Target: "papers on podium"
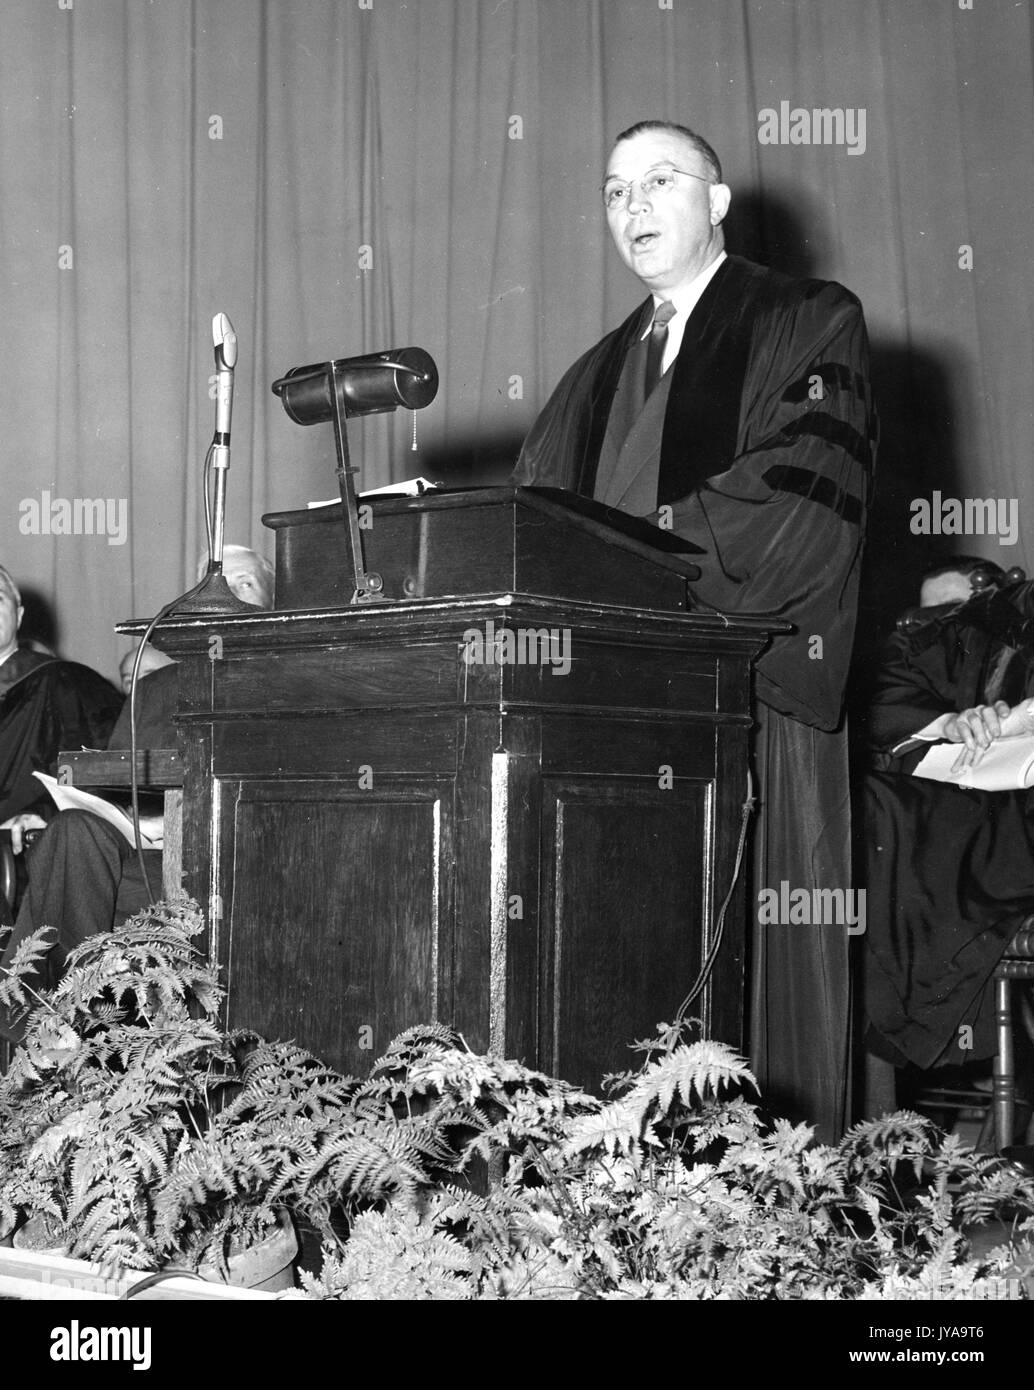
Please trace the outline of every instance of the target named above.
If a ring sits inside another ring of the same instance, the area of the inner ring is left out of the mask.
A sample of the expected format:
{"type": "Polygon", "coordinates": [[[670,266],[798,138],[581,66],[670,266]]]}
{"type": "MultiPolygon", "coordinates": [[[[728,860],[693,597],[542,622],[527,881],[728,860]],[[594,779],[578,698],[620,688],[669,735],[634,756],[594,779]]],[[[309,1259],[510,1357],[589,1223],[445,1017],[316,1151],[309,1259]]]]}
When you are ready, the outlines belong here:
{"type": "MultiPolygon", "coordinates": [[[[429,491],[440,490],[440,485],[421,477],[370,489],[358,493],[359,498],[366,498],[378,496],[417,496],[429,491]]],[[[324,507],[339,504],[342,500],[340,496],[320,501],[311,501],[306,505],[310,509],[324,507]]]]}

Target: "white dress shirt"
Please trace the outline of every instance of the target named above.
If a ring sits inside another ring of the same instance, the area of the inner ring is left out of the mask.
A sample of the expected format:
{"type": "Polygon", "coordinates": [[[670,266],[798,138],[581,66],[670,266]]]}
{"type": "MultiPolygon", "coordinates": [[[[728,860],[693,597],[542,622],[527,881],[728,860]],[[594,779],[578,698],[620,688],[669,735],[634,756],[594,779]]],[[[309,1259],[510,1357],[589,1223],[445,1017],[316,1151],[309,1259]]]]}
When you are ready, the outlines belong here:
{"type": "MultiPolygon", "coordinates": [[[[680,350],[686,324],[691,313],[719,267],[728,258],[725,250],[688,285],[677,289],[669,295],[654,295],[654,309],[667,298],[674,305],[675,313],[669,321],[666,342],[661,364],[661,375],[668,370],[680,350]]],[[[646,338],[652,329],[652,321],[646,328],[640,338],[646,338]]]]}

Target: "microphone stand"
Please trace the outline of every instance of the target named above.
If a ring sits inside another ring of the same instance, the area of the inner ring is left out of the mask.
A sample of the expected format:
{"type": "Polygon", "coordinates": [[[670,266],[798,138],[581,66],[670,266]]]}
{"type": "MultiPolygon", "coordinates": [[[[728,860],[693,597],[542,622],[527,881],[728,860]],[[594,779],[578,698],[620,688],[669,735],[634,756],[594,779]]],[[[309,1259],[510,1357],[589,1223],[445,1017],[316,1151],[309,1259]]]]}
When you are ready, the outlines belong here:
{"type": "Polygon", "coordinates": [[[393,411],[400,405],[416,411],[433,401],[438,387],[438,374],[433,359],[420,348],[410,347],[296,368],[272,384],[272,391],[279,396],[288,416],[298,424],[307,425],[329,421],[333,424],[348,576],[353,586],[352,604],[367,604],[387,600],[382,574],[367,567],[359,517],[359,504],[347,438],[347,418],[393,411]]]}
{"type": "Polygon", "coordinates": [[[384,599],[382,575],[375,571],[367,570],[358,512],[358,499],[354,479],[356,468],[351,465],[346,426],[347,408],[345,392],[345,376],[338,362],[330,362],[330,371],[333,411],[332,417],[338,465],[336,471],[342,503],[342,518],[344,525],[347,563],[354,585],[352,604],[368,603],[384,599]]]}
{"type": "MultiPolygon", "coordinates": [[[[218,380],[217,389],[216,429],[210,453],[216,476],[208,569],[202,580],[183,595],[167,603],[151,621],[138,644],[130,685],[130,753],[132,816],[137,859],[150,903],[155,899],[144,855],[140,824],[136,705],[139,670],[145,646],[158,626],[168,617],[201,616],[220,617],[257,610],[233,595],[222,571],[226,484],[230,453],[229,449],[234,367],[237,353],[236,336],[227,315],[220,313],[213,320],[213,336],[218,380]]],[[[206,515],[208,503],[206,475],[205,480],[206,515]]]]}
{"type": "Polygon", "coordinates": [[[229,319],[221,312],[213,318],[213,334],[217,372],[216,430],[212,447],[212,467],[215,473],[212,530],[208,569],[202,580],[173,604],[165,616],[227,616],[255,611],[254,606],[243,602],[233,594],[222,572],[226,497],[226,478],[230,461],[229,430],[233,388],[233,371],[237,354],[237,339],[229,319]]]}

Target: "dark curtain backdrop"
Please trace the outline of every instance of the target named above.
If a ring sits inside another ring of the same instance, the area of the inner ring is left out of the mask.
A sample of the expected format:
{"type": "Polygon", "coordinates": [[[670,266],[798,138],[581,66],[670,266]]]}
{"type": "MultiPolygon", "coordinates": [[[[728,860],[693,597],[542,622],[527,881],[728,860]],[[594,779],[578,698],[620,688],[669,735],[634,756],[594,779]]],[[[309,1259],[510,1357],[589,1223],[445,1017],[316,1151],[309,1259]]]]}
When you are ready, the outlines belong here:
{"type": "Polygon", "coordinates": [[[240,336],[227,538],[269,549],[260,514],[334,494],[331,430],[293,426],[268,388],[290,366],[412,343],[430,350],[442,371],[439,399],[417,417],[417,452],[406,412],[352,426],[364,486],[422,473],[483,482],[507,470],[524,432],[565,366],[641,297],[610,247],[596,191],[612,135],[634,120],[659,115],[694,124],[717,145],[736,197],[729,225],[731,245],[775,266],[843,280],[867,309],[885,429],[866,606],[872,613],[909,598],[909,576],[924,547],[908,534],[909,500],[938,488],[946,495],[1017,498],[1021,520],[1018,544],[967,538],[965,547],[1011,563],[1030,564],[1032,417],[1031,251],[1034,100],[1029,6],[1004,0],[778,0],[578,0],[240,0],[237,0],[0,0],[0,261],[4,500],[0,522],[0,556],[29,590],[36,627],[51,630],[62,652],[111,674],[123,646],[111,631],[117,618],[148,615],[187,584],[203,541],[200,464],[213,427],[211,315],[225,310],[240,336]],[[758,143],[758,110],[784,100],[805,107],[865,108],[866,149],[758,143]],[[24,535],[26,501],[50,498],[126,500],[129,537],[24,535]],[[961,246],[972,247],[972,270],[959,269],[961,246]]]}

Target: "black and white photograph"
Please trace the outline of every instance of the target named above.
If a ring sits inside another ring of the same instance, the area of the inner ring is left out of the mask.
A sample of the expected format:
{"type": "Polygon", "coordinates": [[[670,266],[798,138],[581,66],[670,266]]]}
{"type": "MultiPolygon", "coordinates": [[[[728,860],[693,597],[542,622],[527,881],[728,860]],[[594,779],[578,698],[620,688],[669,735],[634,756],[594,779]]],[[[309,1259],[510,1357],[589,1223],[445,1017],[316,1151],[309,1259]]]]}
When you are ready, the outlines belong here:
{"type": "Polygon", "coordinates": [[[698,1302],[765,1367],[792,1327],[834,1368],[893,1363],[1005,1365],[1020,1350],[1015,1304],[1034,1298],[1034,27],[1029,0],[0,0],[0,475],[0,1321],[24,1322],[34,1367],[167,1372],[184,1350],[164,1302],[220,1303],[222,1325],[274,1329],[271,1302],[698,1302]],[[806,1302],[804,1323],[775,1321],[774,1305],[806,1302]]]}

